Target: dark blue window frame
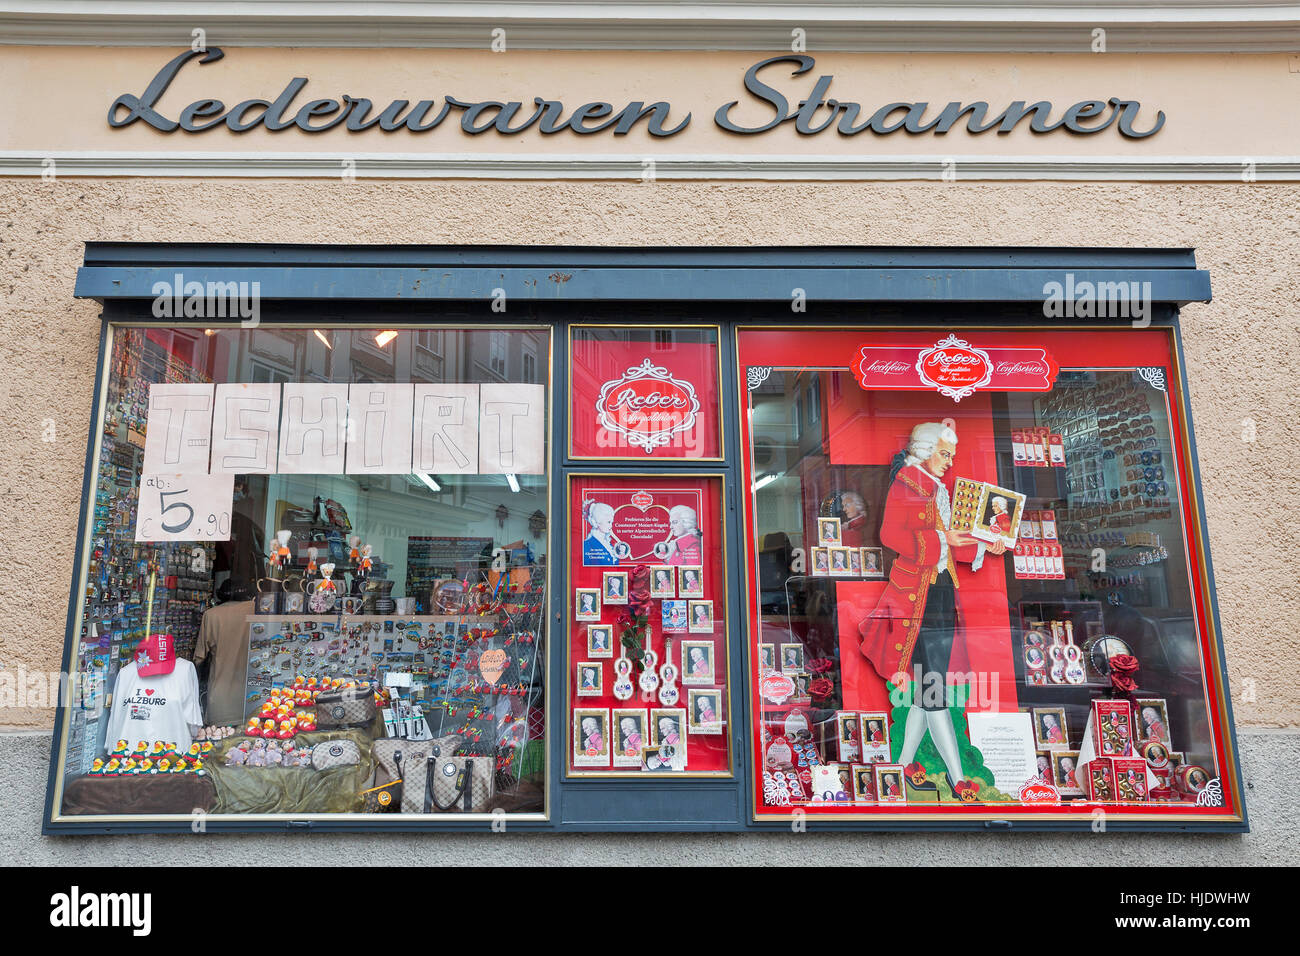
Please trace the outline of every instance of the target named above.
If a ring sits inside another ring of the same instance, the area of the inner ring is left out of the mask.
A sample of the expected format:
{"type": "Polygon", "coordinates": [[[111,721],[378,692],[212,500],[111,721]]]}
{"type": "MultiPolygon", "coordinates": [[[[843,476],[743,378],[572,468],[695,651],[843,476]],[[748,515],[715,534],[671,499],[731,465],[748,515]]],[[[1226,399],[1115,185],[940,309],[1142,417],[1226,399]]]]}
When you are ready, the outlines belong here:
{"type": "MultiPolygon", "coordinates": [[[[663,325],[674,313],[721,326],[724,463],[659,465],[666,471],[683,474],[725,472],[732,557],[728,562],[732,717],[734,779],[649,780],[566,778],[567,725],[558,684],[551,684],[548,822],[509,822],[510,830],[782,830],[789,824],[753,822],[748,697],[744,684],[746,605],[740,568],[745,554],[739,489],[739,384],[727,358],[735,355],[735,325],[768,322],[790,324],[793,290],[803,289],[809,324],[1043,324],[1043,287],[1050,282],[1149,282],[1154,324],[1172,327],[1181,359],[1178,308],[1211,299],[1209,277],[1188,249],[862,247],[646,248],[88,243],[74,294],[104,303],[99,374],[109,322],[150,322],[154,285],[183,273],[187,281],[258,282],[269,322],[289,320],[297,307],[309,306],[316,321],[367,325],[383,314],[386,326],[427,322],[435,305],[437,321],[471,324],[530,321],[551,325],[554,338],[551,555],[563,557],[566,476],[570,472],[619,472],[619,463],[569,459],[566,406],[568,391],[567,325],[593,321],[663,325]],[[506,314],[490,308],[495,290],[505,290],[506,314]]],[[[440,814],[426,823],[292,821],[209,822],[210,831],[287,830],[484,830],[487,825],[440,814]]],[[[979,821],[886,823],[814,820],[809,826],[829,830],[1070,830],[1088,823],[979,821]]],[[[148,820],[118,824],[50,823],[56,768],[51,760],[45,832],[153,832],[188,829],[188,824],[148,820]]],[[[1244,805],[1240,823],[1114,823],[1112,829],[1244,831],[1247,826],[1244,805]]],[[[552,612],[564,606],[567,569],[563,560],[551,570],[552,612]]],[[[64,668],[70,665],[80,581],[71,584],[64,668]]],[[[562,681],[564,645],[553,615],[549,664],[562,681]]],[[[1224,658],[1209,553],[1205,556],[1219,659],[1224,658]]],[[[85,461],[84,481],[93,481],[93,433],[85,461]]],[[[75,568],[80,568],[86,518],[84,499],[75,568]]],[[[64,730],[61,710],[56,716],[55,755],[64,730]]],[[[1229,700],[1226,732],[1236,736],[1229,700]]],[[[1237,792],[1241,793],[1240,769],[1232,766],[1237,792]]],[[[1195,493],[1201,495],[1199,471],[1194,468],[1195,493]]],[[[1186,422],[1195,459],[1194,430],[1186,422]]]]}

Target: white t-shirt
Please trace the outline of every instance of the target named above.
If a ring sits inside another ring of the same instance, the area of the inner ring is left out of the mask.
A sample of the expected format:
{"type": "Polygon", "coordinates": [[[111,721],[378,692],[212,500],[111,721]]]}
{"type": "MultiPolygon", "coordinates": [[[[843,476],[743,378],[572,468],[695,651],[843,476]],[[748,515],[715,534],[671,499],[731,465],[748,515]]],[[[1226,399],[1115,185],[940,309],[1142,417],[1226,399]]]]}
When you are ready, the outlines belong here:
{"type": "Polygon", "coordinates": [[[119,673],[114,686],[113,705],[106,735],[106,746],[111,749],[119,739],[125,739],[132,748],[141,741],[151,744],[156,741],[175,742],[182,751],[192,744],[192,728],[202,727],[197,676],[193,663],[184,659],[177,659],[173,673],[142,678],[134,661],[125,666],[119,673]]]}

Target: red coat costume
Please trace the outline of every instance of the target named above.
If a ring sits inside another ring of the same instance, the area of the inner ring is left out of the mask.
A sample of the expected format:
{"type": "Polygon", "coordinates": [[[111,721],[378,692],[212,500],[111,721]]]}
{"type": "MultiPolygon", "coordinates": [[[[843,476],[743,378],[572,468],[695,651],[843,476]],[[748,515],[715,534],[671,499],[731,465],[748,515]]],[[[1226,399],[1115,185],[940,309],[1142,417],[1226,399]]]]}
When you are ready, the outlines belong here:
{"type": "MultiPolygon", "coordinates": [[[[889,581],[876,607],[859,625],[861,651],[882,678],[888,680],[901,671],[908,671],[922,621],[929,587],[937,577],[941,535],[944,529],[937,503],[938,479],[922,471],[923,465],[909,465],[901,469],[890,486],[882,519],[881,543],[898,554],[890,569],[889,581]]],[[[956,588],[961,589],[954,562],[971,563],[978,553],[978,543],[956,548],[948,547],[948,568],[956,588]]],[[[960,600],[958,596],[959,620],[956,625],[951,667],[958,671],[968,670],[960,620],[960,600]]]]}

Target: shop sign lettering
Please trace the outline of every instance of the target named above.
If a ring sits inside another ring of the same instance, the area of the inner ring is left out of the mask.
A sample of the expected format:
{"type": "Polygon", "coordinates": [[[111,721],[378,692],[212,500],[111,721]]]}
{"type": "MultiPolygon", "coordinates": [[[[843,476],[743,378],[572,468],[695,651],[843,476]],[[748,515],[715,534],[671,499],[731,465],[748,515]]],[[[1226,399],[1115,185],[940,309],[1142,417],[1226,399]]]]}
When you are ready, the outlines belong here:
{"type": "MultiPolygon", "coordinates": [[[[164,65],[140,93],[123,92],[112,101],[106,117],[111,128],[126,128],[140,122],[160,132],[197,134],[220,128],[238,134],[260,128],[272,133],[294,130],[312,135],[339,127],[351,133],[380,132],[425,133],[458,126],[463,134],[516,136],[525,133],[625,136],[641,125],[651,137],[671,137],[690,127],[692,113],[676,111],[669,101],[589,102],[574,106],[538,95],[516,99],[464,99],[451,94],[421,99],[394,99],[387,103],[346,93],[321,98],[306,92],[308,77],[292,77],[279,92],[246,98],[232,104],[208,96],[186,104],[164,103],[164,95],[182,69],[194,59],[202,66],[224,60],[222,48],[188,49],[164,65]]],[[[1060,109],[1050,100],[1015,101],[998,110],[985,101],[931,103],[927,101],[891,102],[877,106],[856,102],[835,86],[834,74],[821,74],[811,86],[781,89],[780,80],[810,74],[817,62],[808,54],[785,54],[764,59],[751,66],[742,77],[747,101],[733,100],[715,109],[714,125],[733,134],[755,136],[791,123],[798,135],[945,135],[954,130],[1005,135],[1025,126],[1036,135],[1061,131],[1080,136],[1098,135],[1113,127],[1120,137],[1139,140],[1156,134],[1166,122],[1163,110],[1140,122],[1141,102],[1119,96],[1082,100],[1060,109]]]]}

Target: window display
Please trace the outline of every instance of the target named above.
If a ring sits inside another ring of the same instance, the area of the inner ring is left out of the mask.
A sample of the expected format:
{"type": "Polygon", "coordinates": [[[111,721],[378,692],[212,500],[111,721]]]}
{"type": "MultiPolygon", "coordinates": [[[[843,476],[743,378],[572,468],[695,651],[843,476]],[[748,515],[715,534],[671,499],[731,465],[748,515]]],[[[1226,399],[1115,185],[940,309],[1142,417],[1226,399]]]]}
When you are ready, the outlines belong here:
{"type": "Polygon", "coordinates": [[[621,475],[569,475],[569,572],[572,589],[569,626],[571,769],[576,772],[727,774],[731,769],[727,730],[728,692],[724,499],[719,476],[621,475]]]}
{"type": "Polygon", "coordinates": [[[867,819],[884,814],[1032,814],[1037,819],[1091,813],[1098,803],[1132,819],[1222,819],[1240,810],[1226,781],[1233,777],[1218,658],[1191,483],[1173,337],[1169,330],[897,330],[740,328],[739,333],[749,566],[751,694],[756,819],[789,814],[792,807],[867,819]]]}
{"type": "Polygon", "coordinates": [[[576,325],[571,327],[570,452],[574,459],[631,459],[646,463],[670,459],[721,460],[720,354],[718,348],[718,327],[674,323],[669,327],[644,328],[576,325]]]}
{"type": "Polygon", "coordinates": [[[545,679],[549,417],[548,386],[525,372],[521,358],[550,354],[550,329],[439,328],[437,356],[426,347],[430,330],[263,326],[220,330],[111,325],[84,586],[73,668],[113,693],[65,712],[54,813],[65,818],[203,813],[224,815],[545,813],[545,679]]]}

